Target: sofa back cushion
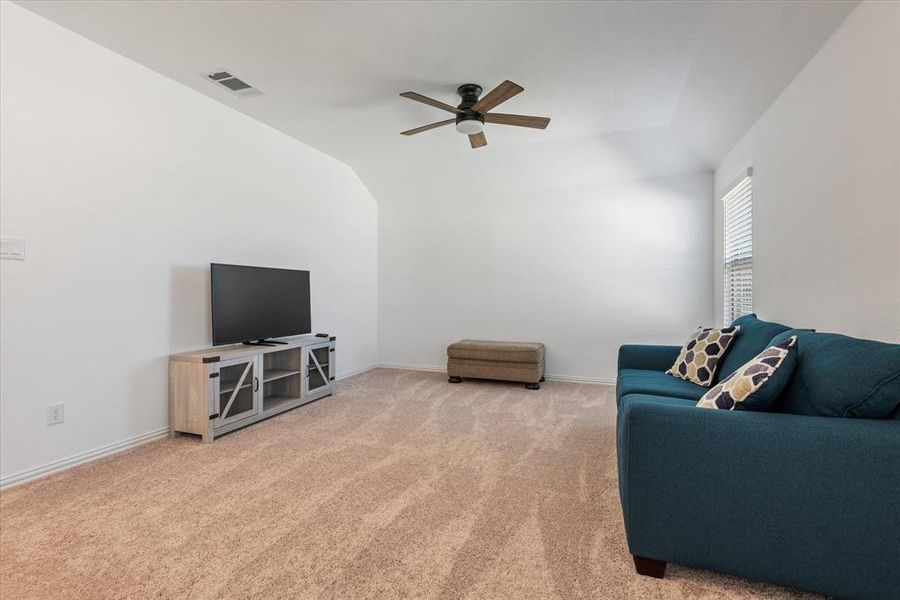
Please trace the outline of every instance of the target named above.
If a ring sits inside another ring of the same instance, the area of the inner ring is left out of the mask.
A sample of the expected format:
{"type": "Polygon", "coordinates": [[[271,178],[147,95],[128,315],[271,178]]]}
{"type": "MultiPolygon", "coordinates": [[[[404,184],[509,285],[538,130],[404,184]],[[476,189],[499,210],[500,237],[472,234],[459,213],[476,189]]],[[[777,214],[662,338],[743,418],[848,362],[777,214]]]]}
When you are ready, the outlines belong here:
{"type": "Polygon", "coordinates": [[[795,414],[882,419],[892,417],[900,404],[900,345],[861,339],[830,333],[809,333],[798,337],[797,345],[798,357],[796,369],[781,399],[782,410],[795,414]]]}
{"type": "Polygon", "coordinates": [[[722,381],[743,365],[767,348],[774,336],[790,329],[789,327],[778,323],[762,321],[757,318],[754,313],[737,318],[732,325],[741,327],[739,333],[721,362],[716,375],[716,381],[722,381]]]}
{"type": "Polygon", "coordinates": [[[795,328],[797,329],[789,329],[777,335],[770,341],[769,345],[776,345],[785,341],[794,336],[800,337],[799,336],[815,333],[816,329],[795,328]]]}

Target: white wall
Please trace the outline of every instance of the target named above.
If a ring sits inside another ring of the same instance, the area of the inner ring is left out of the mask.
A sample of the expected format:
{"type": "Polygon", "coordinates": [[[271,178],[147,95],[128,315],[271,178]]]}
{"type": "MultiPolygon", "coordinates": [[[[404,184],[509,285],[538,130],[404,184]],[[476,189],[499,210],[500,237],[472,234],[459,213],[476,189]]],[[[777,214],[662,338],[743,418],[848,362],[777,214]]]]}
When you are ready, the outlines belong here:
{"type": "Polygon", "coordinates": [[[313,329],[338,335],[338,373],[361,369],[377,361],[377,208],[374,199],[349,168],[309,147],[51,23],[13,4],[2,2],[0,113],[0,222],[3,236],[26,238],[26,260],[0,262],[0,438],[0,476],[5,478],[67,457],[164,428],[167,424],[167,354],[210,345],[208,263],[214,261],[308,269],[312,272],[313,329]],[[45,405],[66,401],[65,424],[45,426],[45,405]]]}
{"type": "Polygon", "coordinates": [[[460,338],[505,339],[544,342],[547,346],[548,375],[611,381],[615,376],[617,350],[620,343],[681,343],[697,324],[711,322],[712,172],[681,173],[693,166],[665,131],[640,130],[625,134],[477,150],[460,155],[441,156],[409,164],[403,180],[379,176],[377,171],[361,173],[379,201],[379,356],[382,363],[439,368],[446,364],[445,345],[460,338]]]}
{"type": "MultiPolygon", "coordinates": [[[[754,308],[763,317],[794,325],[895,342],[900,340],[900,2],[867,2],[859,5],[788,87],[717,167],[715,181],[718,199],[743,168],[753,166],[754,308]]],[[[722,320],[722,204],[716,201],[716,249],[714,261],[717,323],[722,320]]]]}

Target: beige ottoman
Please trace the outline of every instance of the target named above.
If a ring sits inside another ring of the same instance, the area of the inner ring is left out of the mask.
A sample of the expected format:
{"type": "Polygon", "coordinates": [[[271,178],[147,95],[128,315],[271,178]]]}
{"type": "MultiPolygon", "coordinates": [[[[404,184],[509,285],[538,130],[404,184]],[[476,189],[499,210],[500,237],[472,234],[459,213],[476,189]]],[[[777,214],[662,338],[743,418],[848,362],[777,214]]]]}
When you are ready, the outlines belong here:
{"type": "Polygon", "coordinates": [[[544,381],[545,353],[544,344],[540,343],[473,340],[466,339],[449,345],[447,349],[448,360],[447,367],[449,382],[460,383],[463,377],[521,382],[529,389],[540,389],[539,383],[544,381]]]}

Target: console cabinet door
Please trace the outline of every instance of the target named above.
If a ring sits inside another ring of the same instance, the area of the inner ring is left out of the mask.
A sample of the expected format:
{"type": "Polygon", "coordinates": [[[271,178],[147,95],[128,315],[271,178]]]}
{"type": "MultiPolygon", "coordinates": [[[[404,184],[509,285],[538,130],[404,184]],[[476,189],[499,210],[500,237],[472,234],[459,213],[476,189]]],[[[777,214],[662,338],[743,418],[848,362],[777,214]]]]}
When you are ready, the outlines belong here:
{"type": "Polygon", "coordinates": [[[217,384],[216,409],[218,416],[215,420],[215,427],[220,427],[257,415],[260,409],[260,401],[259,362],[258,357],[234,359],[220,362],[218,369],[219,375],[217,384]]]}
{"type": "Polygon", "coordinates": [[[306,347],[304,352],[305,358],[304,396],[310,400],[330,394],[332,390],[331,374],[332,370],[331,363],[334,355],[331,351],[332,344],[328,342],[306,347]]]}

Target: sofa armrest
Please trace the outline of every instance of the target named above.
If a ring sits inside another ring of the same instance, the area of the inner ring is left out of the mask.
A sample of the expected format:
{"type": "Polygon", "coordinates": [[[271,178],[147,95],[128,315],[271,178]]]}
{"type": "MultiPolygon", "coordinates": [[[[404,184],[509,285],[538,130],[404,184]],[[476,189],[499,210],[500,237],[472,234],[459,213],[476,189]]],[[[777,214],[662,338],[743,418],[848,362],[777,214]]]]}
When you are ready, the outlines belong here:
{"type": "Polygon", "coordinates": [[[620,346],[618,354],[618,370],[625,369],[635,369],[664,371],[672,367],[681,350],[681,346],[661,345],[641,345],[631,344],[620,346]]]}
{"type": "Polygon", "coordinates": [[[633,394],[620,410],[617,430],[621,492],[629,548],[634,555],[700,567],[842,597],[888,597],[900,588],[900,569],[896,568],[897,543],[900,538],[900,516],[896,508],[900,492],[900,424],[896,421],[801,416],[788,414],[699,409],[687,402],[633,394]]]}

